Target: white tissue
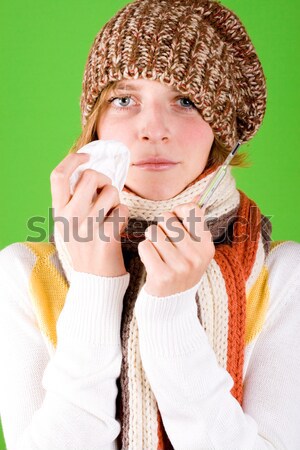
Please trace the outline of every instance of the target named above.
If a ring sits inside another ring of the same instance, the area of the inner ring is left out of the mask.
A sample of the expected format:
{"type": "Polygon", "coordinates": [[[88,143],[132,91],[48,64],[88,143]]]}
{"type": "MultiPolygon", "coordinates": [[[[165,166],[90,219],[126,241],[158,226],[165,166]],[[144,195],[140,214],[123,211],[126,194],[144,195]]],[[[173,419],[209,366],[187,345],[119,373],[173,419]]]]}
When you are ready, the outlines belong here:
{"type": "Polygon", "coordinates": [[[82,172],[89,168],[106,175],[112,180],[112,185],[116,187],[121,192],[125,184],[126,179],[130,163],[130,153],[127,147],[122,142],[113,140],[96,140],[87,144],[78,150],[78,153],[88,153],[91,155],[89,161],[77,167],[70,178],[70,193],[73,195],[76,184],[82,172]]]}

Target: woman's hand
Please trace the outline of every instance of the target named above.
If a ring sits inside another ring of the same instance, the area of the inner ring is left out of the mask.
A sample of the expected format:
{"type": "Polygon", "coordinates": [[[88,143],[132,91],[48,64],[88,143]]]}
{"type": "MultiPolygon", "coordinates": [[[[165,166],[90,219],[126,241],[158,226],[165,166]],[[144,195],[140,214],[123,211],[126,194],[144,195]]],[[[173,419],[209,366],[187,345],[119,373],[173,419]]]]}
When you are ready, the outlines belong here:
{"type": "Polygon", "coordinates": [[[51,173],[51,183],[53,218],[58,231],[66,247],[72,262],[72,267],[76,271],[109,277],[125,275],[126,273],[122,252],[120,235],[128,221],[128,210],[127,206],[120,204],[119,191],[112,186],[110,178],[91,169],[84,170],[75,188],[74,194],[70,195],[69,179],[74,170],[80,165],[88,161],[90,155],[82,153],[74,153],[66,156],[63,160],[51,173]]]}
{"type": "Polygon", "coordinates": [[[209,263],[214,256],[215,250],[211,234],[204,224],[204,213],[195,202],[198,196],[192,202],[177,206],[172,212],[166,212],[162,214],[163,221],[159,222],[158,225],[152,225],[148,227],[145,234],[146,239],[139,244],[138,249],[140,257],[146,268],[147,274],[146,282],[144,287],[146,292],[151,295],[162,297],[167,296],[184,291],[191,288],[199,282],[209,263]],[[182,219],[182,223],[178,220],[178,216],[182,219]]]}

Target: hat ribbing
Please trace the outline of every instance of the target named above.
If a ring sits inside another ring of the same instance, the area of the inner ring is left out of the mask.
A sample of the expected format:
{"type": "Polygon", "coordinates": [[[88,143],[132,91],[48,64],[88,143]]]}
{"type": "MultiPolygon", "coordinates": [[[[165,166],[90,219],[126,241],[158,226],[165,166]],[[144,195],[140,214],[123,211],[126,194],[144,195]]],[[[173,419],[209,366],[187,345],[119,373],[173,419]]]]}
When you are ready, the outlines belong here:
{"type": "Polygon", "coordinates": [[[155,80],[174,87],[193,101],[203,118],[212,127],[215,137],[229,149],[239,140],[246,142],[254,136],[262,122],[266,106],[266,85],[263,70],[253,45],[244,27],[236,15],[218,2],[213,0],[138,0],[122,8],[98,33],[90,50],[84,73],[83,88],[81,99],[82,124],[85,124],[101,91],[111,82],[120,80],[141,78],[155,80]]]}

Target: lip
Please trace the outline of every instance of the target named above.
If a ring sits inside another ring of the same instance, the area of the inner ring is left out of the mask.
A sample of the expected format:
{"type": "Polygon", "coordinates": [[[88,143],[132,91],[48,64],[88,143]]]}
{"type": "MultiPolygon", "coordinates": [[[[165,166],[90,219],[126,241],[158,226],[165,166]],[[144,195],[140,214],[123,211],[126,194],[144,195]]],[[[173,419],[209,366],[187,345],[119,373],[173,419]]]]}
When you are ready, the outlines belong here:
{"type": "Polygon", "coordinates": [[[145,170],[160,171],[167,170],[173,168],[178,164],[176,163],[163,163],[157,164],[150,163],[146,164],[142,164],[134,165],[139,169],[145,170]]]}
{"type": "Polygon", "coordinates": [[[139,166],[142,165],[153,164],[157,165],[162,164],[169,164],[167,165],[173,164],[177,164],[177,162],[163,158],[156,157],[153,157],[149,158],[141,160],[134,164],[139,166]]]}
{"type": "Polygon", "coordinates": [[[163,158],[157,157],[152,157],[145,159],[141,160],[134,164],[133,165],[140,169],[144,170],[159,171],[168,170],[175,167],[178,163],[174,161],[163,158]]]}

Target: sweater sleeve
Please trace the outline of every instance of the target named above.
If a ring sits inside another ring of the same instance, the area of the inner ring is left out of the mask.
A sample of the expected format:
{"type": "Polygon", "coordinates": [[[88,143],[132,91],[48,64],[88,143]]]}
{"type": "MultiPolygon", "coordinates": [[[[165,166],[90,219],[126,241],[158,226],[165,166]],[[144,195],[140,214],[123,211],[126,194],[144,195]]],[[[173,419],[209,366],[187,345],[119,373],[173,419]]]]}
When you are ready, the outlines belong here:
{"type": "Polygon", "coordinates": [[[101,277],[85,273],[73,272],[64,306],[57,322],[57,346],[53,357],[49,360],[48,352],[31,307],[28,289],[28,263],[22,254],[22,262],[14,247],[18,244],[14,244],[1,251],[0,264],[1,297],[0,302],[0,351],[2,366],[0,373],[0,392],[1,418],[7,450],[81,450],[85,448],[91,450],[116,449],[116,438],[120,431],[120,423],[115,419],[117,390],[116,381],[120,373],[121,361],[120,326],[123,298],[129,282],[129,273],[119,277],[101,277]]]}
{"type": "Polygon", "coordinates": [[[233,385],[233,380],[227,371],[218,365],[214,352],[210,345],[205,332],[197,317],[195,295],[198,285],[184,292],[167,297],[156,297],[149,295],[143,287],[136,303],[136,314],[139,330],[141,358],[160,410],[166,431],[172,444],[176,450],[198,450],[202,449],[233,450],[295,449],[300,447],[300,435],[297,410],[300,403],[300,359],[299,355],[300,337],[300,305],[299,264],[296,270],[294,262],[293,276],[281,280],[281,284],[287,283],[281,293],[285,297],[277,300],[280,305],[269,319],[259,337],[252,355],[244,387],[244,396],[243,409],[230,392],[233,385]]]}

